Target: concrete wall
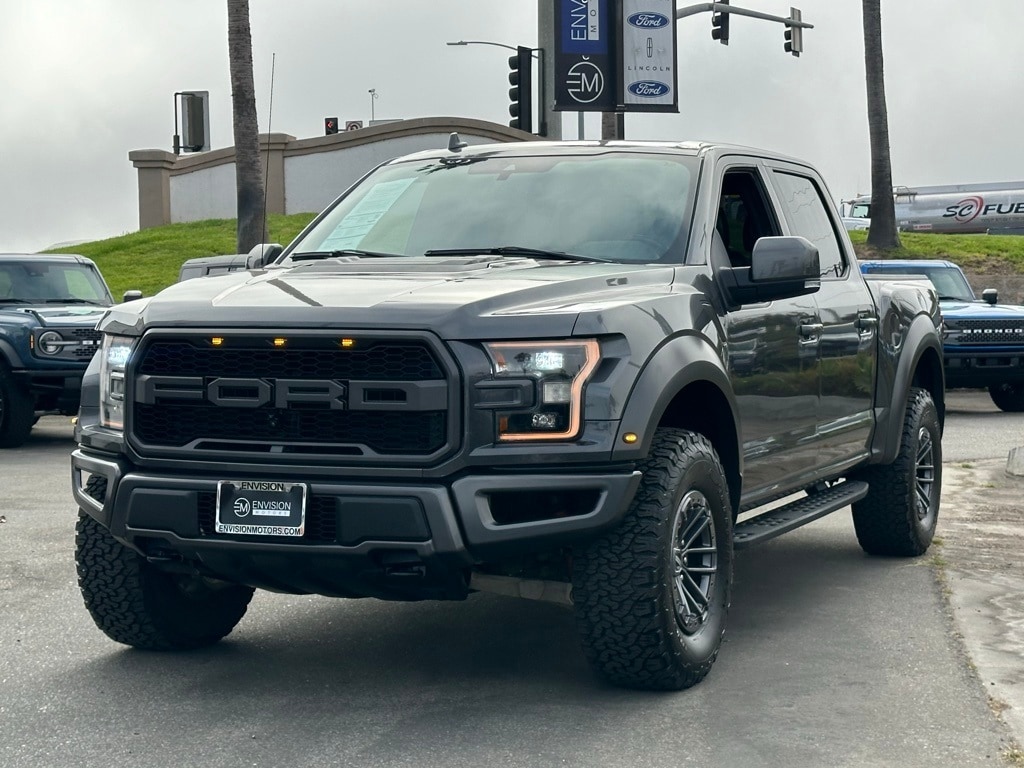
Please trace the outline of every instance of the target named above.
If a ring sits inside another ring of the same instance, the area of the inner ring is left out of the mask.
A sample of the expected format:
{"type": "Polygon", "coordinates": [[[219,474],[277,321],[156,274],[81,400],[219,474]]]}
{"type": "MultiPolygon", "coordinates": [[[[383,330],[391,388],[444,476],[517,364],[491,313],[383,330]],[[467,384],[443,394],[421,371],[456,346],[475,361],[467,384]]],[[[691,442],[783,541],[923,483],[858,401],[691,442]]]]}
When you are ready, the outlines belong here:
{"type": "MultiPolygon", "coordinates": [[[[267,196],[267,211],[273,213],[318,212],[368,171],[388,159],[412,152],[446,147],[450,133],[455,131],[469,144],[489,143],[539,139],[534,135],[493,123],[465,118],[421,118],[380,125],[330,136],[302,139],[279,133],[261,135],[261,152],[267,196]]],[[[134,150],[128,155],[137,170],[139,190],[139,229],[174,223],[217,218],[234,218],[236,214],[234,151],[232,147],[207,152],[178,156],[163,150],[134,150]]]]}

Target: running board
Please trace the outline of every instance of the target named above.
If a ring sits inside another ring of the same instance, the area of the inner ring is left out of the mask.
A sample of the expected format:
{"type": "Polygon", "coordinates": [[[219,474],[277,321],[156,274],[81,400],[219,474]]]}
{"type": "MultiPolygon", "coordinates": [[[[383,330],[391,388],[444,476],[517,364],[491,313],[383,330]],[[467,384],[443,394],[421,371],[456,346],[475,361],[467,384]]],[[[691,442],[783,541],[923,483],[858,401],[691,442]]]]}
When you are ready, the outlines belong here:
{"type": "Polygon", "coordinates": [[[734,532],[734,549],[740,549],[763,542],[818,519],[864,498],[869,490],[868,483],[861,481],[847,481],[840,484],[807,496],[785,505],[767,511],[736,525],[734,532]]]}

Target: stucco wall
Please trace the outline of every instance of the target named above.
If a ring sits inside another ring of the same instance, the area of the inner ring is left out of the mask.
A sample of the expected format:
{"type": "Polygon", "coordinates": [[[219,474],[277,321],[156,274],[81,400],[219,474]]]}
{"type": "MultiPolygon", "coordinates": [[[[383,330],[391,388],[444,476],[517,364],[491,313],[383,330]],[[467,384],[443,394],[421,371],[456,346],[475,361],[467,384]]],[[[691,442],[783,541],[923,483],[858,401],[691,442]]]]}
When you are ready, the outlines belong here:
{"type": "MultiPolygon", "coordinates": [[[[458,132],[462,140],[470,144],[536,140],[537,136],[497,124],[464,118],[417,118],[327,136],[301,139],[285,134],[265,134],[260,136],[262,163],[264,169],[268,213],[318,212],[366,172],[388,159],[412,152],[446,147],[450,133],[458,132]]],[[[138,173],[140,229],[166,224],[217,218],[235,218],[236,210],[234,147],[180,156],[161,150],[135,150],[128,154],[138,173]]]]}
{"type": "MultiPolygon", "coordinates": [[[[449,132],[387,138],[374,142],[350,147],[343,151],[285,156],[285,207],[287,213],[295,213],[320,211],[367,172],[381,163],[400,155],[447,146],[449,132]]],[[[460,133],[460,138],[470,144],[490,143],[492,139],[460,133]]]]}
{"type": "Polygon", "coordinates": [[[236,218],[235,164],[231,163],[208,168],[195,172],[171,176],[169,182],[171,223],[195,221],[214,218],[236,218]]]}

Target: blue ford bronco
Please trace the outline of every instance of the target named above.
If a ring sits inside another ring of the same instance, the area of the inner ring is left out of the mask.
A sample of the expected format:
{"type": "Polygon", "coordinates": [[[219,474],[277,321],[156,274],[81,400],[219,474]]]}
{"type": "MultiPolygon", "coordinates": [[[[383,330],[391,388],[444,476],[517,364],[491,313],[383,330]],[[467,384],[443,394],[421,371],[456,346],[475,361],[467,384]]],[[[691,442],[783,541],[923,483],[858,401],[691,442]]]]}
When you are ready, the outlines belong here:
{"type": "Polygon", "coordinates": [[[49,254],[0,254],[0,448],[12,448],[24,443],[39,415],[52,413],[72,415],[78,412],[81,382],[87,366],[99,346],[100,332],[94,328],[106,308],[112,304],[111,295],[94,262],[81,256],[49,254]]]}
{"type": "Polygon", "coordinates": [[[995,405],[1005,412],[1024,412],[1024,306],[999,304],[997,290],[985,288],[979,300],[959,265],[943,260],[872,260],[860,262],[864,274],[897,275],[921,275],[929,279],[938,293],[943,320],[942,330],[946,388],[987,388],[995,405]]]}

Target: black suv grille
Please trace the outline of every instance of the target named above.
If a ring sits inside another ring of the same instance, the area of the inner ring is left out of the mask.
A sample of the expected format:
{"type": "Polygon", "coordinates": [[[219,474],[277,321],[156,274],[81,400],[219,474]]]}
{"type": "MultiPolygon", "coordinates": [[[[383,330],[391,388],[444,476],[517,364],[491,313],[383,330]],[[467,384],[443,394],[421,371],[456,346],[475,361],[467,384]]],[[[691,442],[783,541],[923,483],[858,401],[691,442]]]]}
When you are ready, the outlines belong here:
{"type": "Polygon", "coordinates": [[[100,331],[90,328],[80,328],[62,331],[65,338],[78,341],[80,345],[75,347],[70,348],[74,357],[81,359],[90,359],[99,347],[102,334],[100,331]]]}
{"type": "Polygon", "coordinates": [[[186,337],[156,337],[144,344],[134,369],[135,388],[130,392],[133,434],[144,446],[215,452],[325,455],[372,459],[373,455],[425,457],[446,448],[449,432],[448,381],[434,351],[425,340],[356,338],[346,347],[337,335],[277,339],[262,336],[186,337]]]}
{"type": "Polygon", "coordinates": [[[1024,345],[1024,319],[980,319],[978,320],[962,320],[950,321],[952,335],[950,341],[959,344],[971,344],[984,345],[1003,344],[1024,345]]]}

